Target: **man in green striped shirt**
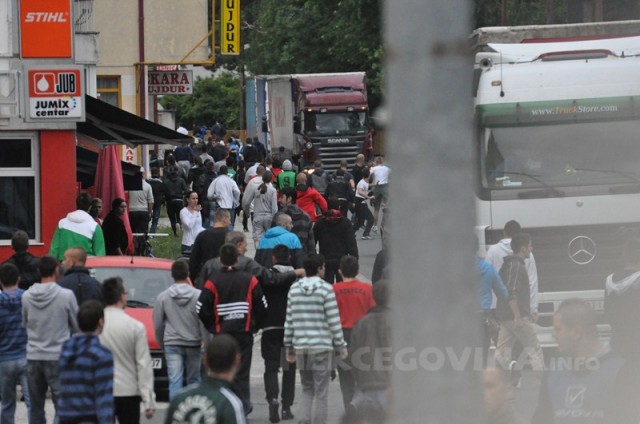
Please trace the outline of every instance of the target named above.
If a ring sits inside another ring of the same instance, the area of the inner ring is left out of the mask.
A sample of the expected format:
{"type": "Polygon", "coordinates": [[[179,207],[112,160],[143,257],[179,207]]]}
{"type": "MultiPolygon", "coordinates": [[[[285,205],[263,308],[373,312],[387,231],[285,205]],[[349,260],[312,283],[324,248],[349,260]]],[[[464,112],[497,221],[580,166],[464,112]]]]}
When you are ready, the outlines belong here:
{"type": "Polygon", "coordinates": [[[346,343],[343,336],[338,307],[332,286],[322,279],[324,275],[324,257],[319,254],[311,254],[303,261],[306,277],[299,280],[291,286],[288,295],[284,340],[284,345],[287,350],[287,360],[292,363],[296,361],[301,377],[302,390],[300,423],[308,423],[321,424],[326,423],[328,404],[328,389],[331,371],[335,365],[333,350],[337,350],[341,358],[345,359],[347,355],[346,343]],[[315,406],[312,419],[312,408],[315,400],[315,406]]]}

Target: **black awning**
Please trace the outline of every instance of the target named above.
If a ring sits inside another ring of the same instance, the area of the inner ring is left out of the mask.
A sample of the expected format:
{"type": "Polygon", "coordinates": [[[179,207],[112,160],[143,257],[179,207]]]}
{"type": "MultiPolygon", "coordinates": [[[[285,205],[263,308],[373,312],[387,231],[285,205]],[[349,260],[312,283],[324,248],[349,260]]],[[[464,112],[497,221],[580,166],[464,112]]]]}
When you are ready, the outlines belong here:
{"type": "MultiPolygon", "coordinates": [[[[76,146],[76,179],[80,182],[83,189],[94,186],[98,159],[98,153],[84,148],[80,146],[76,146]]],[[[140,166],[121,161],[123,179],[123,183],[125,190],[142,190],[142,180],[140,177],[140,166]]]]}
{"type": "Polygon", "coordinates": [[[86,122],[79,122],[76,130],[104,144],[124,144],[132,147],[148,144],[168,144],[177,145],[187,142],[192,142],[193,138],[145,119],[87,95],[85,95],[86,109],[86,122]]]}

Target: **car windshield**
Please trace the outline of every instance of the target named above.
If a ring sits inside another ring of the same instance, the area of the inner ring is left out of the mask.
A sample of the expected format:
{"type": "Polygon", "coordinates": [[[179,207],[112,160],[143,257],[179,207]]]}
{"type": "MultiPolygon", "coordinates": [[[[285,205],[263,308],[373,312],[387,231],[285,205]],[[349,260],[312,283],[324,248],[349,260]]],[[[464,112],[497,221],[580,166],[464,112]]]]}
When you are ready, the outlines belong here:
{"type": "Polygon", "coordinates": [[[364,134],[367,130],[365,124],[366,114],[364,111],[360,112],[352,111],[354,112],[337,112],[317,113],[309,112],[305,113],[305,132],[309,135],[315,136],[328,135],[347,135],[364,134]]]}
{"type": "Polygon", "coordinates": [[[90,269],[92,274],[100,283],[108,278],[119,276],[121,278],[127,291],[127,307],[153,307],[158,294],[170,287],[173,282],[170,270],[166,269],[139,268],[119,267],[95,267],[90,269]]]}
{"type": "Polygon", "coordinates": [[[505,189],[593,186],[600,185],[640,184],[640,175],[638,165],[640,158],[640,121],[628,120],[623,121],[563,123],[554,125],[545,125],[487,128],[482,130],[482,150],[481,165],[483,172],[483,183],[484,188],[507,190],[505,189]]]}

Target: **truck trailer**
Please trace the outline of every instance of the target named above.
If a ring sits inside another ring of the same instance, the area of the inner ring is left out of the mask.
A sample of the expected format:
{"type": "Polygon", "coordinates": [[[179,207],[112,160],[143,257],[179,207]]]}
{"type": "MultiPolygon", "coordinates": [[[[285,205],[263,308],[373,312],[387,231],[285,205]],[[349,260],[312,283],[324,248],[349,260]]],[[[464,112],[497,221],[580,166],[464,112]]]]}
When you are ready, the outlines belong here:
{"type": "MultiPolygon", "coordinates": [[[[511,219],[517,220],[532,237],[539,281],[539,340],[544,347],[553,346],[551,318],[560,302],[566,298],[577,297],[588,301],[597,312],[603,311],[605,277],[623,265],[623,244],[628,236],[640,234],[640,78],[640,37],[629,36],[630,30],[640,28],[639,22],[610,23],[483,29],[477,30],[472,37],[475,42],[474,90],[475,144],[477,155],[477,218],[476,233],[483,246],[494,244],[501,238],[504,224],[511,219]]],[[[600,334],[605,339],[609,330],[601,313],[600,334]]]]}
{"type": "Polygon", "coordinates": [[[351,167],[357,154],[362,152],[364,140],[368,132],[369,112],[367,101],[366,77],[364,72],[345,73],[272,75],[257,76],[248,78],[246,84],[246,109],[247,135],[256,136],[268,146],[273,155],[293,158],[302,169],[310,167],[316,159],[322,160],[324,169],[333,170],[338,168],[340,161],[347,160],[351,167]]]}

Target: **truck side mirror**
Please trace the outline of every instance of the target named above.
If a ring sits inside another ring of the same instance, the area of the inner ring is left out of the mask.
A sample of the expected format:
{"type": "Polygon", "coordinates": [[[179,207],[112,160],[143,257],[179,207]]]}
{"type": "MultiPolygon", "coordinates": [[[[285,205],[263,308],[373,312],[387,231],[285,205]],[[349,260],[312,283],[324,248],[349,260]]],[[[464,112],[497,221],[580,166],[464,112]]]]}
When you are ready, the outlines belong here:
{"type": "Polygon", "coordinates": [[[264,116],[262,117],[261,128],[262,132],[269,132],[267,119],[266,116],[264,116]]]}
{"type": "Polygon", "coordinates": [[[298,116],[295,116],[293,119],[293,132],[296,134],[300,134],[301,132],[301,127],[300,120],[298,116]]]}

